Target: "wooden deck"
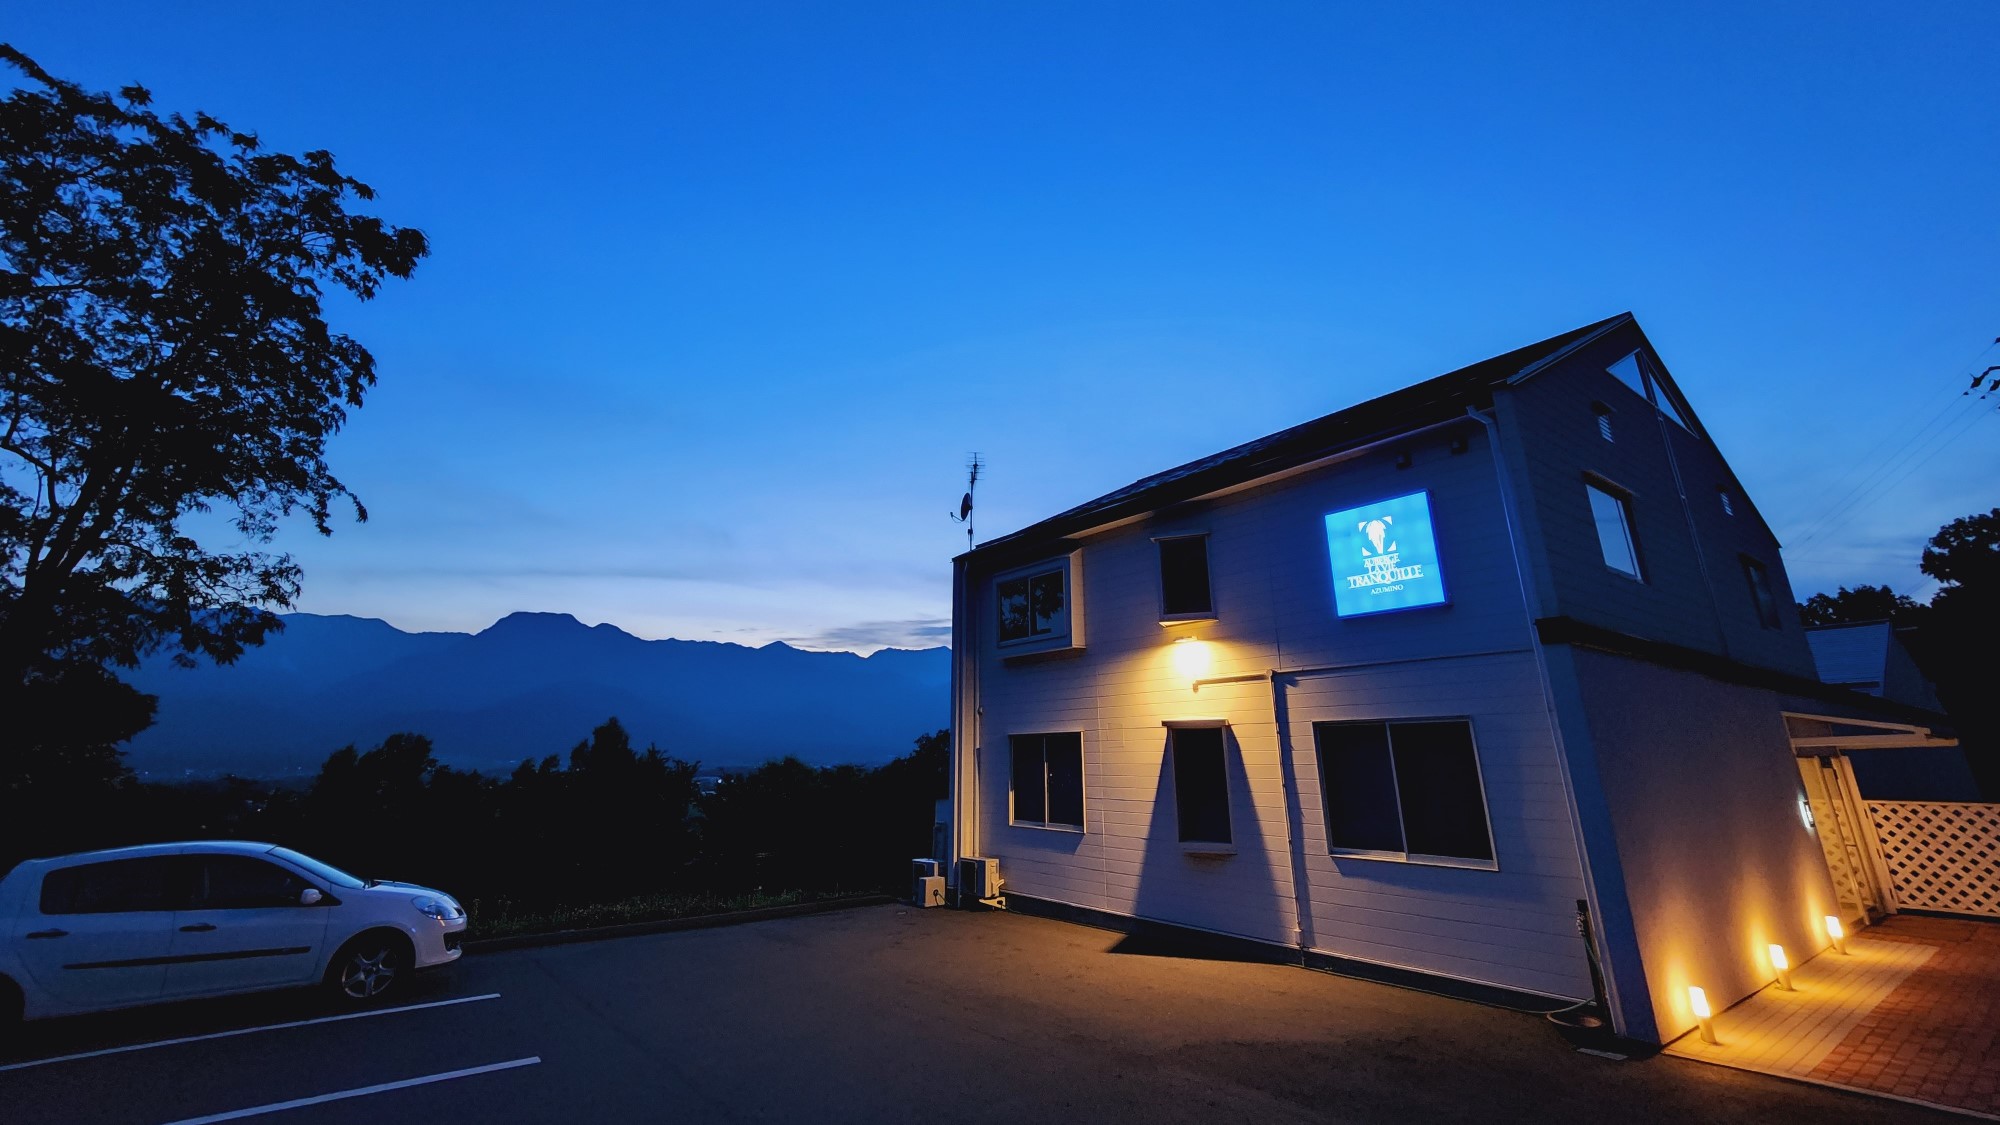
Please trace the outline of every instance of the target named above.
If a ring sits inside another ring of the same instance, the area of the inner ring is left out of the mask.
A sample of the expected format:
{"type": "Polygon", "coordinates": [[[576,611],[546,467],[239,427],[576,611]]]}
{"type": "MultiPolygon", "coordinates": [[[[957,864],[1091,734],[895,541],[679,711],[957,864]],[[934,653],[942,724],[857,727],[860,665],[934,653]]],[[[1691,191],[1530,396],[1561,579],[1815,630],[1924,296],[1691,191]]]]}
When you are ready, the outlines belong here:
{"type": "Polygon", "coordinates": [[[1872,940],[1858,936],[1848,942],[1849,954],[1823,953],[1793,970],[1794,991],[1784,991],[1772,985],[1714,1017],[1717,1045],[1709,1045],[1692,1032],[1666,1047],[1667,1053],[1735,1067],[1805,1079],[1862,1020],[1938,950],[1930,945],[1872,940]]]}

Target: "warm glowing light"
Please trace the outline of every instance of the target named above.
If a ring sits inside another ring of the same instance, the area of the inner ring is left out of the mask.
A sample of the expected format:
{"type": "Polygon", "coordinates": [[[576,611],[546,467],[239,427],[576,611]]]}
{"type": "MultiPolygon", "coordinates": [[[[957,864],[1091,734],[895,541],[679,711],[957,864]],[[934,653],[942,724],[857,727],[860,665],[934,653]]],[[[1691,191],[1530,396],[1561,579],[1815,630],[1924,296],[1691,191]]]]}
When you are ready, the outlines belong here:
{"type": "Polygon", "coordinates": [[[1700,987],[1690,985],[1688,989],[1689,1002],[1697,1021],[1700,1038],[1705,1042],[1712,1045],[1720,1045],[1714,1030],[1711,1010],[1704,990],[1700,987]]]}
{"type": "Polygon", "coordinates": [[[1198,680],[1209,674],[1213,667],[1213,655],[1209,644],[1192,638],[1179,638],[1172,646],[1172,658],[1175,669],[1185,680],[1198,680]]]}
{"type": "Polygon", "coordinates": [[[1825,917],[1826,930],[1837,953],[1844,955],[1848,953],[1845,941],[1846,937],[1843,924],[1838,916],[1829,915],[1825,917]]]}
{"type": "Polygon", "coordinates": [[[1696,1018],[1700,1020],[1706,1020],[1712,1018],[1712,1013],[1704,991],[1700,986],[1689,986],[1688,991],[1690,1005],[1696,1018]]]}
{"type": "Polygon", "coordinates": [[[1788,957],[1782,945],[1772,944],[1767,947],[1769,956],[1775,972],[1778,988],[1789,992],[1794,990],[1788,957]]]}

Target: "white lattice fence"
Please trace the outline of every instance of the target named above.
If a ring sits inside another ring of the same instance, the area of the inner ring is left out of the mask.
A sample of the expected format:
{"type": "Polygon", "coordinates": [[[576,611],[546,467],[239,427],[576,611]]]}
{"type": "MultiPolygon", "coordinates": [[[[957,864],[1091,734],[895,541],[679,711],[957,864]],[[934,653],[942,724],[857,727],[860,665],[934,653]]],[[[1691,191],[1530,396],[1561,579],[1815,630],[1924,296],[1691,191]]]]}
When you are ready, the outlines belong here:
{"type": "Polygon", "coordinates": [[[1866,803],[1889,868],[1899,905],[1907,908],[2000,917],[2000,804],[1972,803],[1870,801],[1866,803]]]}

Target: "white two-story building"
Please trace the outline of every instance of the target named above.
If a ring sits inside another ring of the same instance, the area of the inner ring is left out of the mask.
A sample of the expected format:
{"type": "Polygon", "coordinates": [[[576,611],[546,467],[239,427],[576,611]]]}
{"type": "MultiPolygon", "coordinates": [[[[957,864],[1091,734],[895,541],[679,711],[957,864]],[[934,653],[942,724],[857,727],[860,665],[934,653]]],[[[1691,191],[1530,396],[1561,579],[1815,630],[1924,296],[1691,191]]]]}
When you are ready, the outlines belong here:
{"type": "Polygon", "coordinates": [[[1622,314],[1140,481],[977,548],[956,560],[952,856],[997,859],[1004,905],[1123,926],[1140,920],[1261,943],[1308,964],[1551,1008],[1598,992],[1578,913],[1586,913],[1609,1019],[1626,1036],[1661,1042],[1693,1025],[1687,986],[1700,986],[1717,1009],[1771,980],[1770,944],[1801,960],[1827,945],[1827,916],[1862,925],[1883,906],[1836,828],[1854,794],[1840,745],[1936,745],[1933,713],[1818,683],[1775,539],[1633,318],[1622,314]]]}

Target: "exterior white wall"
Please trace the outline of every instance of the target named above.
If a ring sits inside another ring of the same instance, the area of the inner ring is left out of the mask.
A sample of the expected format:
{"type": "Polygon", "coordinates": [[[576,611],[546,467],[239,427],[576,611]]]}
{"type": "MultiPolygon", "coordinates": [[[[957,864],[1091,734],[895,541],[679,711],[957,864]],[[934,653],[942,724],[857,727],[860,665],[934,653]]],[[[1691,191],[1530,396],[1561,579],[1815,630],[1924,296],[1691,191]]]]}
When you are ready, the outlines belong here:
{"type": "Polygon", "coordinates": [[[1552,732],[1485,431],[1469,422],[1450,431],[1471,444],[1453,455],[1442,432],[1410,439],[1411,468],[1398,470],[1387,450],[1167,513],[1081,540],[1089,647],[1071,655],[1006,662],[994,643],[992,575],[973,573],[969,593],[978,709],[973,740],[971,851],[999,858],[1007,892],[1168,922],[1549,995],[1589,996],[1588,967],[1572,918],[1584,887],[1552,732]],[[1328,856],[1312,730],[1314,720],[1470,718],[1496,846],[1498,871],[1328,856]],[[1450,606],[1342,620],[1334,613],[1325,513],[1428,488],[1450,606]],[[1236,855],[1185,856],[1177,840],[1164,719],[1221,717],[1230,721],[1230,800],[1236,855]],[[1080,834],[1008,824],[1009,733],[1083,731],[1086,831],[1080,834]],[[1161,627],[1156,535],[1207,531],[1217,621],[1161,627]],[[1215,676],[1252,675],[1251,681],[1193,688],[1172,666],[1172,640],[1182,635],[1212,643],[1215,676]],[[1279,680],[1286,720],[1281,737],[1268,670],[1323,669],[1279,680]]]}

